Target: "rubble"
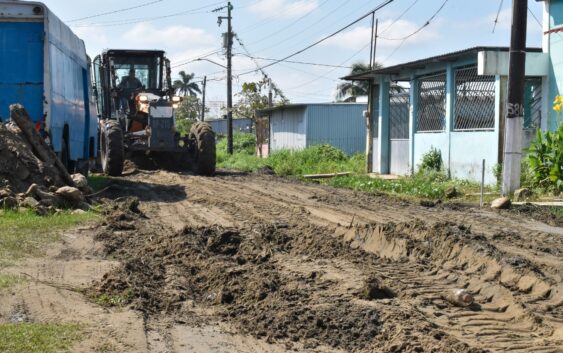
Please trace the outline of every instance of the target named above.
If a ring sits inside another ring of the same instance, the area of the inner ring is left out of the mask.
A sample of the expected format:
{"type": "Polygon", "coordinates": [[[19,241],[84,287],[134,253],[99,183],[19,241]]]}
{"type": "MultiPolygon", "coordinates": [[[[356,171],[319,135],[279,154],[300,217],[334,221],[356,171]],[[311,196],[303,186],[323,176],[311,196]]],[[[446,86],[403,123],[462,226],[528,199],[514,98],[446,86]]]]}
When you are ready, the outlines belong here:
{"type": "Polygon", "coordinates": [[[88,185],[87,178],[81,174],[69,175],[67,171],[62,169],[59,161],[54,153],[34,129],[30,130],[31,123],[24,108],[19,105],[10,106],[12,118],[18,123],[9,122],[4,124],[0,123],[0,207],[13,210],[24,209],[30,209],[41,215],[46,215],[54,212],[58,209],[65,208],[88,210],[90,207],[86,196],[94,192],[88,185]]]}

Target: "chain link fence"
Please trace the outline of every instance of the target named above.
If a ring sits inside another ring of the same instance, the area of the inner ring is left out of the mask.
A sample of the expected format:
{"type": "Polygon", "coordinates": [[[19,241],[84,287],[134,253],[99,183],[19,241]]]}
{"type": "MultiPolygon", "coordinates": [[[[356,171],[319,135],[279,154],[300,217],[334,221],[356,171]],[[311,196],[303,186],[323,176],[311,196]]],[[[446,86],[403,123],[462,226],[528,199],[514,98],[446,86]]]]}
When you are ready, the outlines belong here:
{"type": "Polygon", "coordinates": [[[416,128],[417,132],[435,132],[444,131],[446,126],[445,122],[446,108],[445,110],[446,96],[446,76],[445,72],[436,75],[421,77],[418,84],[419,100],[418,104],[416,128]]]}
{"type": "Polygon", "coordinates": [[[495,77],[487,75],[478,75],[476,66],[462,68],[455,70],[455,83],[456,91],[454,125],[454,130],[460,131],[467,130],[487,130],[494,129],[495,123],[495,77]]]}
{"type": "Polygon", "coordinates": [[[401,88],[395,85],[396,86],[391,88],[390,97],[390,139],[409,139],[409,122],[410,100],[409,88],[401,88]]]}

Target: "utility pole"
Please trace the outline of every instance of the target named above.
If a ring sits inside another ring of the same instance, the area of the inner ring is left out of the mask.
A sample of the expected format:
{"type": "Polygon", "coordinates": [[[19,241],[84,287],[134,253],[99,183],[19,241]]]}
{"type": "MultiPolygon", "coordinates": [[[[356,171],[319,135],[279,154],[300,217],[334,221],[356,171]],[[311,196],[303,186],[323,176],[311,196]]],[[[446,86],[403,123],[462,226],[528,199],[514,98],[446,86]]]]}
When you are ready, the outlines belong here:
{"type": "Polygon", "coordinates": [[[524,97],[525,70],[526,48],[527,4],[527,0],[513,0],[512,13],[511,40],[510,47],[508,85],[504,148],[502,193],[506,196],[516,190],[520,185],[521,160],[522,148],[522,133],[524,108],[523,103],[524,97]]]}
{"type": "Polygon", "coordinates": [[[201,117],[201,121],[205,121],[205,109],[206,91],[206,76],[204,76],[203,84],[202,101],[202,108],[201,117]]]}
{"type": "MultiPolygon", "coordinates": [[[[233,154],[233,136],[232,113],[232,46],[233,42],[232,25],[231,21],[232,19],[231,12],[233,8],[230,1],[227,5],[227,16],[219,16],[218,21],[219,27],[221,24],[223,19],[227,19],[228,26],[227,31],[224,35],[224,46],[226,47],[227,65],[227,150],[228,154],[233,154]]],[[[222,7],[212,11],[217,12],[224,9],[226,7],[222,7]]]]}
{"type": "MultiPolygon", "coordinates": [[[[368,109],[365,117],[367,133],[366,136],[366,172],[371,173],[373,169],[373,110],[372,110],[374,90],[374,83],[370,81],[368,91],[368,109]]],[[[370,52],[369,69],[373,70],[375,63],[377,37],[378,19],[375,19],[375,11],[372,14],[372,30],[370,52]]]]}

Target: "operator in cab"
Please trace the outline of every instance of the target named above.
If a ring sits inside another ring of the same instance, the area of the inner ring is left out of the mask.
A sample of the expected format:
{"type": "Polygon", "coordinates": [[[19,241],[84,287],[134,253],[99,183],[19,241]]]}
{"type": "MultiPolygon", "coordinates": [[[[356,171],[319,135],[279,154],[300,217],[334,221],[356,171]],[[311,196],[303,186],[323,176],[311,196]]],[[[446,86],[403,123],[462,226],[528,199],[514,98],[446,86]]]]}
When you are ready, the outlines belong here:
{"type": "Polygon", "coordinates": [[[120,104],[123,111],[129,110],[130,114],[135,111],[134,106],[133,93],[137,90],[143,88],[143,85],[139,79],[135,75],[135,68],[130,68],[128,76],[123,76],[121,81],[117,87],[120,91],[120,104]]]}

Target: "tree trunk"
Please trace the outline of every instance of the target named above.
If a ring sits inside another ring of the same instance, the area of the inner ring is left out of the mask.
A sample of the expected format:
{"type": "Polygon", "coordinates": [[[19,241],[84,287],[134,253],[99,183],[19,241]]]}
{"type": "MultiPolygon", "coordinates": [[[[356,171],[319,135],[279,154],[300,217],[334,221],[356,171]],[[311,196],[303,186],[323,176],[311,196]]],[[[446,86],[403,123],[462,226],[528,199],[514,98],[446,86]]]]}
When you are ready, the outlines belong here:
{"type": "Polygon", "coordinates": [[[14,104],[10,106],[10,117],[18,126],[26,139],[32,147],[34,153],[40,160],[49,165],[54,165],[58,171],[63,181],[70,186],[74,186],[74,182],[66,169],[55,153],[47,144],[35,129],[35,127],[30,118],[27,112],[23,106],[19,104],[14,104]]]}

